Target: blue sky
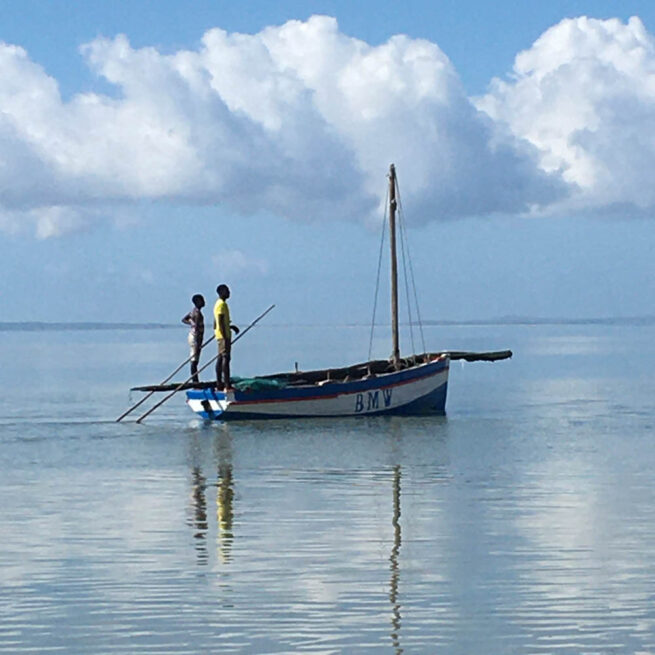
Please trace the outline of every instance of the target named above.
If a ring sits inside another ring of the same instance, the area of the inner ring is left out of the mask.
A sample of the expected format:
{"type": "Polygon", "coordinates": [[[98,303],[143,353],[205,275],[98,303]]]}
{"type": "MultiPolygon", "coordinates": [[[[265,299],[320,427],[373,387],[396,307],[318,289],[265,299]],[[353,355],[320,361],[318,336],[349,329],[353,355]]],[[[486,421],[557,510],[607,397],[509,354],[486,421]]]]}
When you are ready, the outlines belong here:
{"type": "Polygon", "coordinates": [[[237,2],[54,2],[4,2],[0,59],[0,320],[176,322],[187,311],[191,294],[200,292],[213,302],[215,285],[225,280],[233,289],[232,312],[243,324],[274,302],[277,323],[367,322],[371,316],[386,169],[393,159],[397,166],[423,318],[430,319],[481,319],[512,315],[577,318],[652,314],[655,190],[655,8],[649,2],[237,2]]]}

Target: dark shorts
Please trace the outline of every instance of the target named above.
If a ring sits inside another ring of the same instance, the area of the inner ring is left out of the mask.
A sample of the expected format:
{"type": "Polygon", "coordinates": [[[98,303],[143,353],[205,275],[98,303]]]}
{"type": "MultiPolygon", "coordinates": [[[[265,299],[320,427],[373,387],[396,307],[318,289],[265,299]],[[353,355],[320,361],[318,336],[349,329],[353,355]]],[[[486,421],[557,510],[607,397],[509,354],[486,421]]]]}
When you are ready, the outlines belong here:
{"type": "Polygon", "coordinates": [[[231,344],[228,345],[225,339],[217,339],[218,347],[218,354],[229,358],[231,354],[231,344]]]}

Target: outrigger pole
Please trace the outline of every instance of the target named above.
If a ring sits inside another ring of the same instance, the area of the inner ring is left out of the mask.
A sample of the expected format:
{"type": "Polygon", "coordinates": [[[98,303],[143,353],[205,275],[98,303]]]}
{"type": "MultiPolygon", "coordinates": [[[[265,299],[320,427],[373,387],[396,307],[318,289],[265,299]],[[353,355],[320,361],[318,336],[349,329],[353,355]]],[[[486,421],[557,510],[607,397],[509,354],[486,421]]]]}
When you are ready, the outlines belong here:
{"type": "MultiPolygon", "coordinates": [[[[116,422],[119,422],[143,403],[156,391],[152,390],[135,404],[127,410],[116,419],[116,422]]],[[[161,382],[158,386],[162,386],[171,380],[184,366],[190,362],[192,356],[189,356],[186,360],[179,365],[168,377],[161,382]]],[[[201,349],[210,343],[215,337],[213,335],[202,344],[201,349]]]]}
{"type": "MultiPolygon", "coordinates": [[[[136,423],[140,423],[148,416],[184,387],[187,384],[192,381],[194,376],[192,376],[180,384],[171,392],[136,420],[136,423]]],[[[260,315],[238,334],[236,338],[232,342],[233,345],[252,328],[257,323],[276,306],[273,304],[264,312],[260,315]]],[[[197,371],[198,374],[205,370],[209,366],[217,360],[219,354],[217,354],[197,371]]]]}

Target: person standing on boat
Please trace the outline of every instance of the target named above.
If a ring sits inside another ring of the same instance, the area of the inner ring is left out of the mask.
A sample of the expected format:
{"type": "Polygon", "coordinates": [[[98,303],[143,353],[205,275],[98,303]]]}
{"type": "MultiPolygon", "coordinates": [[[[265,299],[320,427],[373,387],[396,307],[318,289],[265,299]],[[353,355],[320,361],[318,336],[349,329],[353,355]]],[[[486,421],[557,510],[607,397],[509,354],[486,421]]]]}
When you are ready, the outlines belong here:
{"type": "Polygon", "coordinates": [[[224,284],[220,284],[216,290],[219,297],[214,306],[214,329],[218,347],[218,356],[216,364],[216,370],[217,388],[220,390],[232,390],[230,382],[231,338],[231,329],[238,335],[239,329],[237,326],[230,323],[230,314],[227,300],[230,296],[230,291],[228,286],[224,284]]]}
{"type": "Polygon", "coordinates": [[[190,370],[193,383],[199,383],[198,372],[198,366],[201,348],[204,336],[204,318],[201,310],[205,305],[204,296],[197,294],[192,297],[193,309],[182,318],[182,322],[190,326],[190,330],[188,336],[188,341],[190,349],[190,370]]]}

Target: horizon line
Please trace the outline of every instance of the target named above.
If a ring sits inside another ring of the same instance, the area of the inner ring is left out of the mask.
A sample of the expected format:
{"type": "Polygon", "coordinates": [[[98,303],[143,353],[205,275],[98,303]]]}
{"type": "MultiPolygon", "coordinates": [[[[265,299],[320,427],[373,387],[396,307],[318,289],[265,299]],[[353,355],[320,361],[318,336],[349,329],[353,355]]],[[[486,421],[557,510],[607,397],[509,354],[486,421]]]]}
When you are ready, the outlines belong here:
{"type": "MultiPolygon", "coordinates": [[[[559,317],[506,316],[482,319],[450,319],[436,320],[430,319],[420,322],[401,322],[400,326],[425,327],[473,326],[498,325],[621,325],[632,324],[651,325],[655,324],[655,315],[636,315],[632,316],[592,317],[581,318],[559,317]]],[[[189,329],[185,325],[174,323],[150,322],[96,321],[46,321],[31,320],[27,321],[0,321],[0,331],[72,330],[102,330],[114,329],[118,330],[159,329],[189,329]]],[[[325,327],[325,322],[319,323],[270,323],[259,327],[325,327]]],[[[371,323],[349,323],[333,324],[332,327],[371,327],[371,323]]],[[[374,327],[389,327],[391,323],[376,323],[374,327]]]]}

